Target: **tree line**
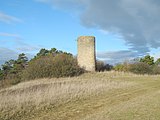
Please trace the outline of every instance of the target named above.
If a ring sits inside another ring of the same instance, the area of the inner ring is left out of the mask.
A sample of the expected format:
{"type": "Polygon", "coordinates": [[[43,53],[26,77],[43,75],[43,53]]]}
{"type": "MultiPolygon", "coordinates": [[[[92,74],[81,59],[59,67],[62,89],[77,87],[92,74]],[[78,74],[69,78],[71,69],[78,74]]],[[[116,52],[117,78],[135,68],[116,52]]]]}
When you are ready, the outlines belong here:
{"type": "MultiPolygon", "coordinates": [[[[87,72],[86,71],[78,66],[76,58],[70,53],[65,52],[60,50],[55,49],[57,48],[52,48],[49,50],[42,48],[30,61],[24,53],[19,54],[17,59],[15,60],[12,59],[5,62],[0,69],[0,86],[3,86],[12,84],[16,84],[22,81],[35,79],[39,78],[54,77],[68,77],[77,76],[85,72],[87,72]]],[[[96,70],[100,72],[101,71],[115,70],[117,71],[132,72],[138,74],[160,74],[160,58],[155,61],[154,58],[149,55],[147,55],[143,57],[135,60],[131,62],[126,62],[113,66],[97,60],[96,65],[96,70]]]]}

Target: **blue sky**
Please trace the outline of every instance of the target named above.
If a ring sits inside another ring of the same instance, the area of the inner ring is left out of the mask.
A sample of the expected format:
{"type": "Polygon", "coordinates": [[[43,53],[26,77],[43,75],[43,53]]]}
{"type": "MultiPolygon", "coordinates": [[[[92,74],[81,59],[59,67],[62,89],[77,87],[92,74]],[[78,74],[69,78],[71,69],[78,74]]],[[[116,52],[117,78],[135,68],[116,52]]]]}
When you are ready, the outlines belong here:
{"type": "Polygon", "coordinates": [[[28,57],[32,57],[42,48],[50,49],[54,47],[60,50],[66,51],[71,53],[75,55],[77,54],[77,44],[76,40],[79,36],[84,35],[92,35],[96,37],[96,46],[97,58],[107,61],[109,63],[114,63],[134,58],[139,56],[144,55],[149,53],[157,58],[160,57],[159,47],[160,45],[160,35],[157,34],[160,32],[160,19],[158,15],[160,15],[157,11],[160,10],[160,2],[157,0],[141,0],[141,3],[137,0],[134,1],[130,0],[119,0],[119,3],[114,0],[55,0],[0,0],[0,5],[0,64],[4,63],[4,61],[11,59],[16,59],[19,53],[26,53],[28,57]]]}

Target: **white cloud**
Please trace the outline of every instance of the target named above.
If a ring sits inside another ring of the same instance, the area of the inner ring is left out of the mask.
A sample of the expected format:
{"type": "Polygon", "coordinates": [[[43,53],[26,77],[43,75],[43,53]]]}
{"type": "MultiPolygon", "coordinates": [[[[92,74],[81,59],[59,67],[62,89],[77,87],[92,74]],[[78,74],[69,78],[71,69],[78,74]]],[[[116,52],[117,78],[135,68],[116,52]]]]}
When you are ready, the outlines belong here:
{"type": "Polygon", "coordinates": [[[4,63],[6,61],[12,59],[16,59],[18,55],[18,53],[13,50],[6,48],[0,48],[0,65],[4,63]]]}
{"type": "MultiPolygon", "coordinates": [[[[10,33],[0,32],[0,36],[5,37],[7,37],[4,39],[7,39],[2,41],[5,43],[9,43],[8,42],[11,44],[13,44],[13,48],[17,50],[19,52],[29,52],[36,51],[40,49],[40,47],[35,45],[32,45],[25,43],[24,39],[18,34],[14,34],[10,33]],[[7,40],[8,38],[9,37],[13,38],[11,39],[13,40],[7,40]]],[[[2,44],[0,45],[4,47],[7,45],[6,44],[2,44]],[[5,46],[4,46],[2,45],[6,45],[5,46]]]]}
{"type": "Polygon", "coordinates": [[[104,30],[100,29],[99,32],[103,34],[108,35],[110,33],[106,30],[104,30]]]}
{"type": "Polygon", "coordinates": [[[137,57],[137,52],[133,52],[128,50],[122,50],[120,51],[116,51],[102,52],[97,52],[97,58],[103,60],[107,63],[112,64],[121,63],[122,62],[131,60],[137,57]]]}
{"type": "Polygon", "coordinates": [[[20,19],[13,16],[8,15],[2,12],[0,12],[0,22],[4,22],[8,24],[12,23],[13,22],[22,22],[22,20],[20,20],[20,19]]]}
{"type": "MultiPolygon", "coordinates": [[[[19,57],[17,56],[21,53],[19,53],[14,50],[8,49],[9,48],[0,47],[0,68],[1,66],[1,65],[5,63],[7,61],[13,59],[15,60],[19,57]]],[[[33,58],[34,55],[27,53],[25,53],[26,55],[29,59],[33,58]]]]}
{"type": "Polygon", "coordinates": [[[7,37],[12,37],[18,39],[23,39],[19,36],[21,35],[8,33],[3,32],[0,32],[0,36],[7,37]]]}
{"type": "Polygon", "coordinates": [[[21,41],[17,41],[16,44],[17,44],[16,49],[17,50],[21,52],[32,52],[40,50],[40,46],[32,45],[25,43],[21,41]]]}
{"type": "Polygon", "coordinates": [[[22,37],[18,34],[14,34],[10,33],[0,32],[0,37],[2,36],[1,42],[4,44],[0,44],[0,65],[4,63],[4,62],[9,60],[12,59],[17,59],[18,55],[18,54],[23,53],[25,53],[28,57],[29,59],[33,58],[34,54],[41,48],[39,46],[27,44],[22,37]],[[8,46],[12,46],[12,49],[8,49],[8,46]],[[5,40],[3,40],[4,38],[2,37],[5,37],[5,40]]]}

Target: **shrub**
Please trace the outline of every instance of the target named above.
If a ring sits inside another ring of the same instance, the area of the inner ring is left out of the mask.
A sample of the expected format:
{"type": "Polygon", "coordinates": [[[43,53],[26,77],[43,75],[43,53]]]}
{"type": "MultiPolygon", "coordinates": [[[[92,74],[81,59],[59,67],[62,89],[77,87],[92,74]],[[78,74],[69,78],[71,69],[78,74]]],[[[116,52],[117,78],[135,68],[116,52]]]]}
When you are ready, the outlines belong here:
{"type": "Polygon", "coordinates": [[[122,63],[124,64],[116,64],[118,65],[114,66],[114,70],[118,71],[122,71],[126,72],[129,71],[130,64],[126,62],[122,63]]]}
{"type": "Polygon", "coordinates": [[[156,65],[154,66],[153,66],[152,70],[153,74],[160,74],[160,66],[156,65]]]}
{"type": "Polygon", "coordinates": [[[151,74],[152,72],[152,70],[151,66],[146,63],[142,62],[138,62],[136,63],[130,64],[129,71],[137,74],[151,74]]]}
{"type": "Polygon", "coordinates": [[[98,72],[103,71],[108,71],[112,69],[113,67],[113,66],[108,64],[104,64],[104,62],[102,61],[96,61],[96,71],[100,71],[98,72]]]}
{"type": "Polygon", "coordinates": [[[98,72],[103,71],[105,70],[102,70],[103,66],[104,66],[104,62],[100,61],[96,61],[96,71],[100,71],[98,72]]]}
{"type": "Polygon", "coordinates": [[[123,71],[124,65],[122,64],[116,64],[118,65],[114,66],[114,70],[119,71],[123,71]]]}
{"type": "Polygon", "coordinates": [[[3,80],[4,75],[2,70],[0,68],[0,80],[3,80]]]}
{"type": "Polygon", "coordinates": [[[73,58],[73,56],[65,54],[57,54],[55,57],[51,56],[43,56],[33,60],[29,63],[28,67],[23,71],[23,76],[22,74],[23,79],[34,79],[38,78],[53,77],[70,77],[79,75],[83,73],[84,71],[84,70],[78,67],[76,59],[73,58]]]}

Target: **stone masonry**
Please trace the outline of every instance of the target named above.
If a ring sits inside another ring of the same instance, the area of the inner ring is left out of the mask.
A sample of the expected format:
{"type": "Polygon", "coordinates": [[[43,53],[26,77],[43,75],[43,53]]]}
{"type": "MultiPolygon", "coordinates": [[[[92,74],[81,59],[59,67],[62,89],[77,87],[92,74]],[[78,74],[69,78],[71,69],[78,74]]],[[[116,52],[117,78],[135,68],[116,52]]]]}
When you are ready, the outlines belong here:
{"type": "Polygon", "coordinates": [[[78,54],[77,58],[78,62],[78,65],[88,71],[94,72],[96,69],[96,64],[95,49],[95,37],[93,36],[80,36],[78,39],[78,54]]]}

